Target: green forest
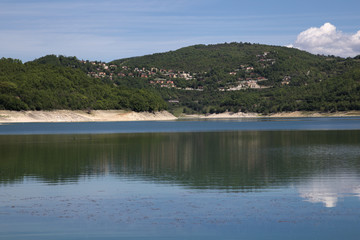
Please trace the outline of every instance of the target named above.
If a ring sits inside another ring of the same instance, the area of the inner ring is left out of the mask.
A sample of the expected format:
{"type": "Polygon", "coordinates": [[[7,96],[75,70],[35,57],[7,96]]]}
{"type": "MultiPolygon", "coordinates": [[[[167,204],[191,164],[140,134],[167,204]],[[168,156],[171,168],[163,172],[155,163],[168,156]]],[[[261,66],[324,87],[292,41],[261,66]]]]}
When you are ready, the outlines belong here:
{"type": "Polygon", "coordinates": [[[353,58],[343,58],[332,56],[315,55],[293,48],[245,43],[226,43],[213,45],[196,45],[169,52],[116,60],[106,63],[99,61],[80,60],[75,57],[49,55],[23,64],[20,60],[1,58],[0,63],[0,109],[15,110],[31,110],[78,109],[86,110],[97,109],[121,109],[139,111],[155,111],[167,109],[172,112],[195,113],[218,113],[226,111],[237,112],[255,112],[265,114],[288,111],[310,111],[329,112],[355,110],[360,110],[360,56],[353,58]]]}
{"type": "Polygon", "coordinates": [[[127,109],[137,111],[155,111],[167,109],[167,104],[156,91],[126,87],[117,87],[112,84],[87,76],[82,70],[75,68],[51,62],[46,64],[34,62],[29,62],[24,64],[18,60],[4,58],[0,60],[0,109],[15,110],[43,110],[66,109],[76,110],[79,109],[89,110],[94,109],[127,109]]]}

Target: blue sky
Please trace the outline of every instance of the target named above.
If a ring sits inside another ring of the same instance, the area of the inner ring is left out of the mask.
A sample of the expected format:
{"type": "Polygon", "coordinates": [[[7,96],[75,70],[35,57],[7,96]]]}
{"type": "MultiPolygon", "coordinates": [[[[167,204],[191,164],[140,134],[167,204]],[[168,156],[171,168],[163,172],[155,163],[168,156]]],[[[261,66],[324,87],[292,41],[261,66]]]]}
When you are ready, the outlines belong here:
{"type": "Polygon", "coordinates": [[[360,54],[360,25],[360,0],[326,1],[306,0],[298,1],[280,0],[266,1],[254,0],[250,1],[232,0],[96,0],[0,0],[0,57],[9,57],[28,61],[49,54],[60,54],[68,56],[76,56],[80,59],[110,61],[116,59],[172,50],[195,44],[210,44],[237,41],[286,46],[290,45],[316,53],[329,54],[337,50],[335,54],[344,56],[360,54]]]}

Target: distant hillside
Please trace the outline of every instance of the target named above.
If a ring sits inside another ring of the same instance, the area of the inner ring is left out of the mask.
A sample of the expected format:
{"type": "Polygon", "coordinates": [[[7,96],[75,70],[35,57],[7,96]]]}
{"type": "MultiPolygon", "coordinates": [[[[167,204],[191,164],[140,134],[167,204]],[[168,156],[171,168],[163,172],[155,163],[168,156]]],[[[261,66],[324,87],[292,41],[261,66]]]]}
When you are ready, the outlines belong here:
{"type": "Polygon", "coordinates": [[[167,107],[165,103],[156,92],[131,88],[120,88],[113,85],[113,83],[107,83],[95,78],[88,77],[83,71],[76,69],[75,65],[81,63],[75,58],[69,58],[52,56],[49,56],[24,64],[19,60],[0,58],[0,109],[13,110],[42,110],[65,109],[131,109],[135,111],[153,111],[165,109],[167,107]],[[71,62],[70,66],[66,65],[71,62]]]}
{"type": "Polygon", "coordinates": [[[195,45],[179,49],[179,50],[138,57],[116,60],[112,63],[122,64],[132,67],[154,67],[184,71],[197,72],[208,71],[208,72],[215,68],[220,68],[229,70],[238,68],[242,64],[252,64],[257,63],[259,59],[257,56],[263,55],[264,51],[271,54],[270,58],[277,58],[280,60],[292,56],[291,61],[294,62],[301,60],[311,63],[316,63],[324,59],[302,51],[291,48],[255,44],[241,43],[224,43],[226,44],[206,45],[195,45]]]}
{"type": "Polygon", "coordinates": [[[359,74],[360,64],[359,57],[344,59],[339,57],[315,55],[293,48],[244,43],[226,43],[213,45],[198,45],[182,48],[178,50],[139,57],[116,60],[110,63],[128,68],[149,69],[166,69],[167,76],[173,76],[168,73],[178,73],[177,78],[173,79],[175,86],[179,86],[183,89],[201,90],[200,92],[165,90],[160,91],[165,98],[179,100],[178,104],[172,104],[173,107],[180,106],[184,107],[184,111],[206,112],[239,111],[254,111],[263,113],[300,110],[331,111],[356,110],[360,109],[359,93],[360,78],[359,74]],[[192,77],[184,81],[179,78],[181,72],[187,72],[192,77]]]}
{"type": "Polygon", "coordinates": [[[75,57],[49,55],[24,64],[17,60],[9,59],[0,59],[0,108],[8,109],[132,109],[136,111],[168,109],[174,113],[209,113],[229,111],[256,112],[265,114],[286,111],[317,111],[328,112],[352,110],[360,110],[360,56],[345,59],[340,57],[315,55],[293,48],[245,43],[227,43],[212,45],[196,45],[169,52],[116,60],[109,63],[87,60],[80,60],[75,57]]]}
{"type": "Polygon", "coordinates": [[[285,76],[292,76],[293,82],[305,82],[311,79],[314,81],[325,78],[332,73],[330,70],[340,58],[320,56],[314,55],[307,52],[292,48],[244,43],[224,43],[226,44],[206,45],[198,45],[182,48],[178,50],[139,57],[116,60],[111,63],[130,67],[147,68],[155,67],[166,69],[171,69],[177,71],[181,71],[201,73],[205,72],[218,74],[234,72],[242,66],[250,66],[254,68],[254,72],[269,79],[271,83],[281,82],[285,76]]]}

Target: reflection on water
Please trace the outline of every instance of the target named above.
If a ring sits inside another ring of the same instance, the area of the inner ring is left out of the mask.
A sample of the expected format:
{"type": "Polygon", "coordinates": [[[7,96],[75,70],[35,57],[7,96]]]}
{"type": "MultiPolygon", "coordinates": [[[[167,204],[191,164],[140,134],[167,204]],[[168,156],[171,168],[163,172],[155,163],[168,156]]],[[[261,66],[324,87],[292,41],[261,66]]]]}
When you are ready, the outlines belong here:
{"type": "Polygon", "coordinates": [[[46,239],[52,235],[56,239],[116,239],[120,237],[136,239],[235,239],[274,239],[282,239],[353,239],[360,234],[360,212],[359,208],[360,190],[360,130],[354,131],[267,131],[180,133],[157,133],[90,135],[42,135],[0,136],[0,235],[7,239],[46,239]]]}
{"type": "Polygon", "coordinates": [[[351,175],[349,171],[347,174],[342,173],[340,174],[332,173],[334,174],[323,175],[317,176],[306,180],[297,186],[299,192],[301,197],[312,203],[323,203],[325,207],[331,208],[336,207],[339,200],[343,200],[347,196],[354,196],[360,198],[360,177],[356,174],[352,174],[351,175]]]}
{"type": "Polygon", "coordinates": [[[360,131],[321,131],[259,132],[246,132],[184,133],[115,134],[111,135],[51,135],[17,136],[0,136],[1,161],[0,166],[1,171],[0,180],[3,184],[21,181],[26,176],[32,176],[47,182],[58,183],[74,182],[85,176],[90,177],[94,176],[112,174],[131,179],[143,179],[176,184],[192,188],[209,188],[235,190],[248,189],[263,189],[289,185],[298,182],[307,182],[312,178],[316,179],[325,173],[329,174],[324,183],[319,182],[317,186],[326,188],[324,184],[334,185],[329,181],[339,174],[359,176],[360,167],[360,131]]]}

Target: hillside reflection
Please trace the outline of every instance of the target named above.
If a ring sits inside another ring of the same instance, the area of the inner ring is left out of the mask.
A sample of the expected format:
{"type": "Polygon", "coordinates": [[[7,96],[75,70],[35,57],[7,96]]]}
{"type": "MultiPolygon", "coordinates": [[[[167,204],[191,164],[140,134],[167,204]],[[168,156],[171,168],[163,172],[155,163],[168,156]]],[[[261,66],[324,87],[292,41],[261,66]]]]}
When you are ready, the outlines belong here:
{"type": "Polygon", "coordinates": [[[18,136],[0,136],[0,184],[9,184],[20,181],[29,176],[35,177],[44,182],[57,183],[67,183],[77,181],[85,176],[91,177],[111,174],[131,179],[149,180],[180,185],[193,188],[209,188],[239,190],[246,190],[277,187],[292,184],[299,184],[324,173],[336,170],[336,174],[341,173],[345,175],[349,172],[359,178],[360,162],[360,131],[274,131],[270,132],[258,131],[246,132],[184,133],[162,133],[95,135],[50,135],[18,136]]]}

